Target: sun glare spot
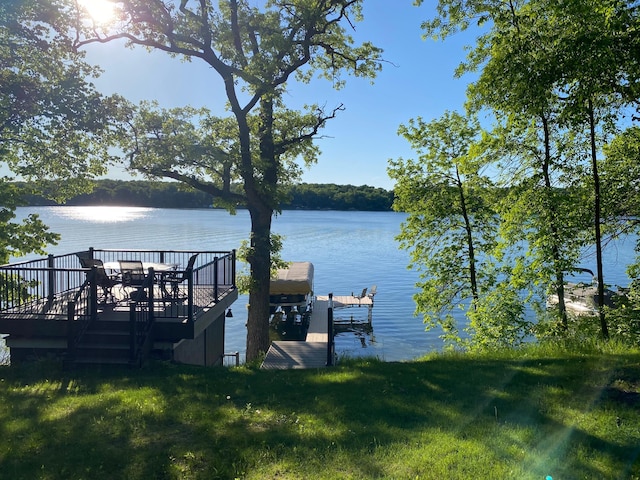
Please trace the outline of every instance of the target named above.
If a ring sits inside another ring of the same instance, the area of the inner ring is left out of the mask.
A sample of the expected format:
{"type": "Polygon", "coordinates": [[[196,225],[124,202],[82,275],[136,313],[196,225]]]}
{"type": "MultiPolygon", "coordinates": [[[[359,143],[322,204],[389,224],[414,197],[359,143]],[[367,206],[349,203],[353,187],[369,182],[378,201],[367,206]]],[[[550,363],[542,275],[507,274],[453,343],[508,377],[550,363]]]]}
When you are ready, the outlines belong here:
{"type": "Polygon", "coordinates": [[[78,0],[80,4],[87,12],[96,23],[105,24],[114,20],[115,16],[115,8],[113,3],[107,0],[78,0]]]}
{"type": "Polygon", "coordinates": [[[79,206],[77,207],[70,207],[60,210],[59,214],[64,217],[73,220],[92,223],[117,223],[128,222],[141,219],[148,215],[151,209],[143,207],[122,207],[100,206],[79,206]]]}

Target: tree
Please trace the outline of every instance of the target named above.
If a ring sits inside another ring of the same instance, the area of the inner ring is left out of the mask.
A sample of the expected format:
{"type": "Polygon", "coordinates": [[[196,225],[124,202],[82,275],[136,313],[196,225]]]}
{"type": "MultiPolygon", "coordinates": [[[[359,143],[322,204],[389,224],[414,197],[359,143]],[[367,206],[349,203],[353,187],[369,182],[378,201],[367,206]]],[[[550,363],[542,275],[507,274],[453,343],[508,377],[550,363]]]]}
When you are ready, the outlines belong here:
{"type": "Polygon", "coordinates": [[[640,242],[637,235],[640,216],[640,198],[638,194],[640,179],[640,127],[632,126],[613,139],[604,149],[605,158],[601,165],[602,181],[603,214],[607,225],[615,225],[615,230],[611,234],[636,234],[636,261],[627,267],[627,273],[631,281],[624,301],[618,308],[611,311],[608,316],[612,331],[633,343],[637,344],[640,338],[640,254],[640,242]]]}
{"type": "Polygon", "coordinates": [[[601,213],[601,197],[598,167],[598,149],[606,130],[622,104],[636,102],[639,84],[637,46],[638,5],[617,0],[602,1],[584,0],[573,2],[550,0],[535,0],[516,2],[461,0],[439,0],[437,18],[423,24],[427,34],[444,38],[458,29],[466,29],[475,18],[479,24],[490,24],[488,31],[479,36],[477,46],[469,56],[469,64],[461,66],[461,72],[473,67],[484,67],[485,62],[491,62],[494,54],[512,50],[514,62],[503,62],[500,76],[491,76],[495,80],[502,79],[506,88],[511,90],[508,103],[514,98],[522,105],[523,99],[536,105],[549,96],[558,99],[552,112],[538,109],[536,116],[553,114],[557,122],[579,135],[585,132],[589,141],[588,154],[592,174],[593,198],[592,221],[594,240],[596,246],[601,334],[606,338],[608,333],[604,310],[604,286],[602,259],[601,213]],[[523,33],[528,41],[524,43],[518,40],[523,33]]]}
{"type": "MultiPolygon", "coordinates": [[[[638,228],[638,223],[640,219],[640,197],[638,193],[640,186],[640,127],[634,126],[622,132],[604,147],[605,160],[602,164],[602,183],[603,211],[608,224],[614,221],[625,220],[621,227],[622,231],[632,231],[638,228]]],[[[617,231],[613,233],[621,233],[617,231]]]]}
{"type": "MultiPolygon", "coordinates": [[[[74,51],[71,40],[67,36],[70,26],[67,19],[58,9],[57,2],[45,2],[38,0],[26,0],[18,2],[1,2],[0,7],[0,160],[14,173],[31,182],[30,186],[37,192],[39,179],[62,180],[50,194],[60,199],[89,187],[86,179],[104,172],[104,162],[109,160],[108,143],[115,131],[110,128],[110,121],[114,116],[118,99],[102,97],[87,79],[97,75],[98,71],[83,62],[83,56],[74,51]]],[[[10,256],[18,256],[32,252],[43,253],[43,246],[58,239],[34,216],[30,216],[23,224],[13,223],[15,208],[21,204],[22,198],[7,177],[0,180],[0,197],[2,208],[0,217],[0,262],[6,262],[10,256]]]]}
{"type": "Polygon", "coordinates": [[[539,287],[543,284],[543,297],[548,293],[546,287],[551,285],[558,299],[557,313],[565,332],[568,326],[564,297],[565,273],[576,268],[580,250],[585,239],[586,219],[582,213],[588,208],[579,205],[580,196],[576,191],[581,145],[576,135],[562,127],[560,115],[563,106],[556,90],[557,62],[543,34],[548,26],[539,24],[540,13],[535,11],[535,5],[527,4],[518,9],[504,12],[497,16],[493,30],[475,50],[473,58],[464,68],[473,70],[482,65],[478,80],[469,86],[469,102],[473,110],[490,107],[497,121],[493,134],[494,157],[501,160],[502,184],[510,190],[501,210],[502,234],[509,249],[514,249],[525,240],[527,249],[518,261],[524,263],[518,270],[521,284],[539,287]]]}
{"type": "Polygon", "coordinates": [[[402,248],[411,250],[412,267],[420,271],[420,291],[414,296],[418,312],[422,313],[428,330],[440,325],[444,332],[444,338],[451,341],[460,341],[459,331],[452,313],[455,308],[465,308],[469,311],[475,310],[483,296],[493,284],[493,275],[489,273],[489,256],[495,245],[496,224],[493,211],[486,200],[490,184],[488,178],[481,173],[486,161],[476,148],[481,134],[477,121],[468,119],[457,113],[446,112],[441,118],[427,123],[420,118],[400,127],[399,133],[406,138],[419,155],[418,160],[390,160],[389,175],[396,180],[394,209],[409,213],[398,237],[402,248]]]}
{"type": "Polygon", "coordinates": [[[246,203],[251,219],[251,243],[248,258],[252,280],[247,327],[247,360],[253,360],[269,347],[268,335],[271,229],[272,216],[279,208],[285,171],[281,161],[287,153],[308,142],[337,110],[316,112],[316,121],[310,132],[302,131],[282,141],[277,138],[278,113],[285,111],[282,101],[287,82],[295,78],[302,81],[310,81],[315,72],[332,81],[337,88],[343,84],[341,72],[346,71],[360,77],[373,77],[380,68],[380,50],[366,42],[358,46],[344,28],[360,18],[362,0],[268,0],[262,9],[252,7],[246,0],[222,0],[216,8],[211,0],[173,2],[158,0],[126,0],[117,3],[120,22],[109,27],[78,26],[82,30],[77,46],[125,39],[128,43],[162,51],[191,60],[198,59],[207,63],[222,81],[234,123],[233,128],[238,138],[234,170],[242,182],[246,203]]]}

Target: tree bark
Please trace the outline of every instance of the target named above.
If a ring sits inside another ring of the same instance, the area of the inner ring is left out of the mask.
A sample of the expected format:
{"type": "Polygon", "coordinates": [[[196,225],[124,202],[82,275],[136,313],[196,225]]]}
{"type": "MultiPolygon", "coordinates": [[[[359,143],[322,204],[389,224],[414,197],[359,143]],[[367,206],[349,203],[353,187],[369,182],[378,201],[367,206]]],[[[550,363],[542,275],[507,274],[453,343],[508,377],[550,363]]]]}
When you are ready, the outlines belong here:
{"type": "Polygon", "coordinates": [[[278,164],[275,153],[273,135],[273,103],[270,95],[265,95],[262,99],[260,105],[260,129],[259,133],[260,143],[259,150],[263,177],[261,183],[252,183],[253,189],[246,188],[247,196],[247,204],[251,218],[251,253],[248,259],[250,266],[252,278],[249,297],[249,307],[247,327],[247,347],[246,356],[247,362],[255,360],[269,348],[269,295],[271,271],[271,230],[272,216],[277,205],[278,164]]]}
{"type": "Polygon", "coordinates": [[[465,229],[469,259],[469,277],[473,301],[473,308],[476,309],[479,297],[477,281],[476,264],[475,251],[471,223],[467,207],[466,197],[465,199],[463,184],[456,164],[456,175],[457,187],[461,204],[461,209],[465,225],[465,229]]]}
{"type": "Polygon", "coordinates": [[[609,339],[609,334],[604,308],[604,289],[602,251],[601,225],[601,210],[600,183],[597,160],[597,153],[595,135],[595,122],[593,104],[590,97],[588,103],[590,130],[591,149],[592,169],[592,173],[594,184],[594,224],[596,249],[598,304],[597,303],[601,330],[601,334],[604,339],[609,339]]]}
{"type": "Polygon", "coordinates": [[[251,284],[249,298],[247,327],[246,362],[254,361],[269,349],[269,310],[270,260],[270,239],[272,215],[272,210],[268,208],[262,208],[250,207],[251,227],[251,252],[249,260],[251,275],[251,284]]]}
{"type": "Polygon", "coordinates": [[[543,173],[545,188],[547,192],[548,205],[552,243],[551,249],[554,272],[555,274],[556,294],[558,298],[558,312],[560,316],[562,328],[566,331],[568,328],[568,322],[565,301],[564,274],[559,249],[559,235],[557,223],[558,219],[557,211],[554,203],[551,198],[552,192],[552,185],[549,172],[551,161],[550,135],[548,122],[545,115],[541,115],[544,133],[544,141],[545,151],[543,163],[543,173]]]}

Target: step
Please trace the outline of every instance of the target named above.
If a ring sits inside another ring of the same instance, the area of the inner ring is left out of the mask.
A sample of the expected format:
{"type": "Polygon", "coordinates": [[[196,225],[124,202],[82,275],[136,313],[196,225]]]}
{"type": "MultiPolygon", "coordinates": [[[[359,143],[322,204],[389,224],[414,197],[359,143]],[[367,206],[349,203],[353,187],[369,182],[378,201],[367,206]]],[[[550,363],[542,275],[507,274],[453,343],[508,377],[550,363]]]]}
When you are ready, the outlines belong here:
{"type": "Polygon", "coordinates": [[[91,344],[120,345],[129,345],[130,340],[130,336],[129,332],[104,330],[95,330],[91,329],[84,334],[81,339],[80,345],[91,344]]]}
{"type": "Polygon", "coordinates": [[[130,355],[130,349],[129,345],[117,345],[93,344],[83,343],[77,347],[75,354],[75,359],[88,358],[113,359],[123,359],[128,360],[130,355]]]}
{"type": "Polygon", "coordinates": [[[129,358],[125,359],[115,358],[109,358],[87,357],[81,358],[76,358],[73,363],[77,364],[88,365],[130,365],[129,358]]]}

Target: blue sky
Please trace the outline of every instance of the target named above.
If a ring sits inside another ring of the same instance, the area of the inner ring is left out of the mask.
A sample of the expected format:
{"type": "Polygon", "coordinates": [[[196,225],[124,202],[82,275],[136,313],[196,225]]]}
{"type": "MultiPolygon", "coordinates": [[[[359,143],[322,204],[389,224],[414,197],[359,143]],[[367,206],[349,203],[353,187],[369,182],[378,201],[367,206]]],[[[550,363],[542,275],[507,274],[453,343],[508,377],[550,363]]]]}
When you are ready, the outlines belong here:
{"type": "MultiPolygon", "coordinates": [[[[285,100],[290,107],[316,103],[330,108],[343,103],[345,110],[327,124],[318,143],[322,153],[317,164],[306,170],[302,180],[309,183],[331,183],[375,186],[391,189],[394,183],[387,176],[386,169],[390,158],[413,158],[414,154],[405,140],[397,135],[399,125],[419,116],[427,120],[439,117],[446,110],[461,110],[465,98],[466,80],[454,78],[454,69],[465,57],[464,44],[473,44],[473,37],[468,34],[458,35],[443,41],[422,40],[421,22],[433,16],[435,2],[426,1],[422,7],[412,6],[413,0],[366,0],[364,4],[364,21],[357,24],[353,36],[359,41],[369,40],[384,50],[384,58],[388,61],[372,85],[369,80],[347,77],[347,87],[336,91],[327,80],[315,79],[308,85],[290,84],[285,100]]],[[[104,94],[119,93],[134,102],[156,100],[165,108],[189,105],[196,107],[206,106],[217,114],[224,115],[225,98],[217,74],[202,61],[183,62],[164,53],[125,49],[121,44],[92,45],[88,50],[88,60],[99,64],[105,71],[95,83],[104,94]]],[[[111,177],[127,178],[121,174],[113,171],[111,177]]]]}

